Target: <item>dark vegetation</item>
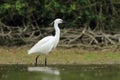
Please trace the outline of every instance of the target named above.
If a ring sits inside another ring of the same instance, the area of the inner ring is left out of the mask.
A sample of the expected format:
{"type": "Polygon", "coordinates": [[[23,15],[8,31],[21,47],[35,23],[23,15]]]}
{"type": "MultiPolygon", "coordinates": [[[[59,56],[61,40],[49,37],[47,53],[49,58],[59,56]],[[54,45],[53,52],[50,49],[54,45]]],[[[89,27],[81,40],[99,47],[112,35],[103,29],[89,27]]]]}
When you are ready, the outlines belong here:
{"type": "Polygon", "coordinates": [[[115,49],[118,49],[120,45],[120,0],[1,0],[0,3],[0,45],[10,45],[8,46],[14,45],[18,45],[32,43],[36,42],[43,37],[50,34],[54,33],[53,27],[50,27],[49,24],[56,18],[61,18],[67,21],[69,23],[62,25],[61,26],[61,44],[58,46],[71,47],[79,47],[79,46],[95,48],[112,47],[114,46],[115,49]]]}

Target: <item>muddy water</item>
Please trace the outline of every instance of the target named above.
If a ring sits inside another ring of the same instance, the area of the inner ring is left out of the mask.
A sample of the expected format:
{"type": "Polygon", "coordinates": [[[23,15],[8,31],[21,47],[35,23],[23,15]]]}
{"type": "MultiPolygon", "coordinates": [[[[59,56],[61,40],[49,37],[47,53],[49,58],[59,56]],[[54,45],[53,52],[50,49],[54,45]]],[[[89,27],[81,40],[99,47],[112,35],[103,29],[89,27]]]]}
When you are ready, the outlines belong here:
{"type": "Polygon", "coordinates": [[[120,65],[50,65],[46,67],[42,66],[39,66],[35,67],[37,66],[25,65],[0,65],[0,80],[120,80],[120,65]]]}

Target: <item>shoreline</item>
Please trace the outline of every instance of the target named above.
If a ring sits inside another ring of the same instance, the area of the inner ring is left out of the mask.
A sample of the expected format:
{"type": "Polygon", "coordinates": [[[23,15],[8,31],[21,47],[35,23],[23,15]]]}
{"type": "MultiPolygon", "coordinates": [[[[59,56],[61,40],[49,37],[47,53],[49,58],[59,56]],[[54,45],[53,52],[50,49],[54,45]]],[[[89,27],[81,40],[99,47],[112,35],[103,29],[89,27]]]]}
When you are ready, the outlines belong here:
{"type": "MultiPolygon", "coordinates": [[[[119,55],[120,57],[120,53],[119,51],[117,52],[109,51],[111,50],[105,51],[92,50],[88,50],[77,48],[65,49],[63,48],[58,48],[54,50],[48,55],[48,65],[62,64],[65,65],[69,64],[78,65],[85,64],[83,65],[90,64],[120,64],[120,60],[119,55]]],[[[27,46],[22,46],[18,47],[0,47],[0,65],[3,64],[28,64],[33,65],[35,60],[35,58],[38,54],[37,53],[35,54],[28,55],[27,52],[27,50],[31,47],[27,46]]],[[[41,55],[38,61],[38,64],[42,64],[43,66],[44,62],[45,55],[41,55]]]]}

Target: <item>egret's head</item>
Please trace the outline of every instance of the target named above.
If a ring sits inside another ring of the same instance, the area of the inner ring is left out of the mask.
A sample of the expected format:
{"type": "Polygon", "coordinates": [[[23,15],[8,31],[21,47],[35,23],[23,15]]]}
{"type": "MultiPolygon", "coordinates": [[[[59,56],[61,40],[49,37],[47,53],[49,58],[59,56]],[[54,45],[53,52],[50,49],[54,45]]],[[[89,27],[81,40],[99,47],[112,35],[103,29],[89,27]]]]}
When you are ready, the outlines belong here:
{"type": "Polygon", "coordinates": [[[54,20],[54,23],[61,24],[59,23],[63,23],[63,20],[59,18],[58,18],[54,20]]]}
{"type": "Polygon", "coordinates": [[[49,24],[51,25],[56,24],[65,23],[62,19],[58,18],[56,19],[51,23],[49,24]]]}

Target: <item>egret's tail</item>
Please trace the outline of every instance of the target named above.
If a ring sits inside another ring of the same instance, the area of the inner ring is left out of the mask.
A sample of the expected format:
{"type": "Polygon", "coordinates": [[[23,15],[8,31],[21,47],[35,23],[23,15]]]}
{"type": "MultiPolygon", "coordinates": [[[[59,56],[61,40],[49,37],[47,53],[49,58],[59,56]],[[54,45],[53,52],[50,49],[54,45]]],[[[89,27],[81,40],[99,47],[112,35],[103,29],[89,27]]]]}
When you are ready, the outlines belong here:
{"type": "Polygon", "coordinates": [[[32,53],[31,50],[28,50],[28,54],[31,54],[32,53]]]}

